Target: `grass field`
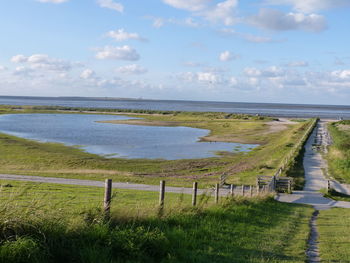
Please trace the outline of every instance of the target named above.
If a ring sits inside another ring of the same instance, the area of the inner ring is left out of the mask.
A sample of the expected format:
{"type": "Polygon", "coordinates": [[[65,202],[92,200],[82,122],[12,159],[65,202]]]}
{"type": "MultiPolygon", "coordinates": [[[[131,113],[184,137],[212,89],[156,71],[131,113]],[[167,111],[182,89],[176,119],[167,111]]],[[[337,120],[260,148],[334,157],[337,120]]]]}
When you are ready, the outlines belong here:
{"type": "MultiPolygon", "coordinates": [[[[273,175],[276,171],[284,157],[301,137],[311,121],[296,122],[292,125],[285,125],[284,129],[273,130],[270,125],[271,119],[263,117],[236,115],[223,113],[158,112],[157,112],[131,111],[126,113],[144,118],[147,122],[161,123],[166,122],[176,125],[209,129],[211,134],[203,140],[237,141],[262,144],[248,153],[233,153],[211,158],[202,159],[180,160],[169,161],[163,160],[105,158],[84,152],[78,149],[58,144],[31,141],[0,133],[0,173],[6,173],[61,177],[87,179],[102,180],[108,177],[116,181],[154,184],[158,184],[160,179],[166,179],[168,185],[183,186],[190,186],[193,181],[199,181],[201,186],[208,186],[218,182],[223,173],[229,174],[227,183],[242,184],[255,184],[256,176],[261,174],[266,175],[273,175]]],[[[5,113],[58,112],[46,107],[3,107],[0,112],[5,113]]],[[[75,111],[77,113],[82,113],[82,109],[75,111]]],[[[60,113],[65,112],[59,109],[60,113]]]]}
{"type": "Polygon", "coordinates": [[[329,171],[330,175],[341,182],[350,183],[350,121],[342,121],[329,124],[328,127],[334,142],[334,144],[330,146],[328,155],[327,156],[329,167],[329,171]]]}
{"type": "Polygon", "coordinates": [[[98,204],[93,203],[102,198],[102,189],[91,189],[89,195],[86,188],[68,186],[41,184],[27,184],[2,181],[2,192],[17,192],[16,197],[0,201],[0,262],[24,263],[59,262],[89,262],[93,263],[128,262],[286,262],[305,262],[305,252],[309,229],[308,224],[313,209],[304,206],[279,203],[268,197],[259,197],[248,200],[237,197],[236,199],[223,199],[219,205],[214,205],[212,200],[203,199],[202,204],[196,208],[189,207],[189,196],[181,195],[166,195],[166,211],[161,217],[157,212],[157,193],[150,193],[118,190],[113,200],[111,218],[108,222],[104,221],[98,204]],[[27,200],[34,200],[24,209],[20,196],[27,200]],[[82,201],[89,202],[89,196],[93,201],[87,207],[82,201]],[[41,197],[40,192],[46,193],[50,191],[51,195],[41,197]],[[39,194],[32,197],[33,192],[39,194]]]}
{"type": "Polygon", "coordinates": [[[350,230],[350,209],[334,208],[330,210],[320,211],[319,217],[317,223],[320,236],[319,239],[320,252],[323,262],[350,262],[350,248],[349,250],[350,242],[349,232],[350,230]]]}

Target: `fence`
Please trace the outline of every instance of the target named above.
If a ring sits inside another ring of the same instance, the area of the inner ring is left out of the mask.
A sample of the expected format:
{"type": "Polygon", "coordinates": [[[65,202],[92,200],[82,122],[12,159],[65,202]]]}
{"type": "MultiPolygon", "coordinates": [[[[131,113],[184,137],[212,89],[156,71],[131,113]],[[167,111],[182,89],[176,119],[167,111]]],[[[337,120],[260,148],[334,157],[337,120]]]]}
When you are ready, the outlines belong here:
{"type": "Polygon", "coordinates": [[[182,190],[185,195],[182,198],[183,205],[196,207],[203,204],[201,200],[206,200],[204,204],[211,200],[216,204],[220,202],[220,198],[224,198],[234,196],[241,196],[249,198],[259,195],[264,195],[269,193],[268,188],[264,187],[260,188],[255,186],[247,185],[230,185],[230,188],[221,188],[217,183],[214,188],[204,189],[198,189],[198,182],[194,182],[192,188],[182,188],[166,187],[166,181],[160,181],[159,192],[134,190],[115,188],[117,190],[113,192],[113,185],[111,179],[107,179],[103,187],[73,185],[38,183],[26,183],[15,181],[7,182],[0,185],[0,210],[4,209],[11,210],[15,208],[33,210],[40,208],[44,208],[48,210],[53,210],[65,213],[81,211],[98,208],[103,211],[106,217],[109,217],[112,208],[116,209],[126,205],[128,207],[132,202],[136,203],[139,202],[138,208],[147,207],[152,208],[156,208],[161,212],[165,207],[172,208],[175,202],[174,195],[180,199],[179,191],[182,190]],[[13,191],[19,188],[19,191],[13,191]]]}

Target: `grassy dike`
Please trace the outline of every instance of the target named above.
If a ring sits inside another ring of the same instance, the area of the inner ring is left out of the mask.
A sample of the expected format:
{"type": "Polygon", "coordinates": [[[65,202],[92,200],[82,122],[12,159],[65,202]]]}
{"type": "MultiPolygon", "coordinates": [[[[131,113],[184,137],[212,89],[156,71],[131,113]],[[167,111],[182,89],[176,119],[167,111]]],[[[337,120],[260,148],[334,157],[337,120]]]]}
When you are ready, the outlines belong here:
{"type": "MultiPolygon", "coordinates": [[[[160,179],[166,179],[168,185],[185,186],[190,186],[194,180],[199,181],[200,186],[209,186],[219,181],[220,175],[228,173],[227,183],[242,184],[255,184],[256,176],[260,174],[273,175],[284,157],[302,136],[306,129],[310,125],[310,121],[302,122],[297,122],[292,125],[285,125],[285,129],[271,130],[270,118],[255,116],[250,116],[220,113],[168,112],[156,112],[132,110],[125,110],[122,114],[141,117],[151,125],[164,125],[185,126],[210,130],[210,135],[201,139],[211,141],[234,141],[248,143],[257,143],[261,145],[248,153],[223,153],[217,157],[202,159],[180,160],[168,161],[164,160],[105,158],[84,152],[78,149],[54,143],[41,143],[4,134],[0,134],[0,172],[5,173],[35,175],[85,179],[102,180],[107,177],[111,178],[115,181],[158,184],[160,179]]],[[[29,113],[96,113],[95,109],[87,109],[17,106],[3,106],[0,110],[2,114],[29,113]]],[[[103,114],[110,114],[121,113],[122,110],[104,110],[103,114]]]]}
{"type": "Polygon", "coordinates": [[[88,210],[71,215],[64,213],[58,209],[47,209],[39,205],[36,209],[23,209],[2,201],[0,205],[0,263],[20,263],[79,262],[103,263],[120,262],[254,262],[305,262],[305,252],[309,229],[307,225],[313,209],[302,206],[278,203],[269,197],[262,197],[250,200],[238,199],[224,199],[220,205],[195,208],[186,207],[167,213],[160,217],[150,213],[140,218],[131,217],[127,218],[124,214],[113,212],[110,221],[105,222],[100,213],[93,210],[88,210]]]}
{"type": "Polygon", "coordinates": [[[329,174],[341,182],[350,183],[350,122],[348,119],[347,121],[343,121],[331,123],[327,126],[330,132],[333,140],[333,144],[329,148],[329,152],[327,156],[328,163],[329,167],[329,174]]]}

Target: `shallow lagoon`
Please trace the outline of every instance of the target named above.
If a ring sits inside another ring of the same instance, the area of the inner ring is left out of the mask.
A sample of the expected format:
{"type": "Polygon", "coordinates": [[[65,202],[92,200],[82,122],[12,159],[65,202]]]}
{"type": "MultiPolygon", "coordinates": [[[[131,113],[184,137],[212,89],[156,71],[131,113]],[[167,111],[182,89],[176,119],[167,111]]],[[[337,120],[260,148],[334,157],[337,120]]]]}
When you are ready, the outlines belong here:
{"type": "Polygon", "coordinates": [[[112,157],[125,158],[134,158],[165,159],[169,160],[182,159],[204,158],[217,156],[216,152],[222,151],[233,152],[247,152],[258,145],[234,143],[214,142],[199,142],[200,137],[206,136],[209,132],[208,130],[185,127],[161,127],[103,123],[97,123],[97,121],[133,119],[131,117],[116,115],[81,114],[10,114],[8,115],[0,115],[0,132],[9,134],[28,139],[38,140],[44,142],[54,142],[63,143],[70,146],[79,146],[84,150],[91,153],[112,157]]]}

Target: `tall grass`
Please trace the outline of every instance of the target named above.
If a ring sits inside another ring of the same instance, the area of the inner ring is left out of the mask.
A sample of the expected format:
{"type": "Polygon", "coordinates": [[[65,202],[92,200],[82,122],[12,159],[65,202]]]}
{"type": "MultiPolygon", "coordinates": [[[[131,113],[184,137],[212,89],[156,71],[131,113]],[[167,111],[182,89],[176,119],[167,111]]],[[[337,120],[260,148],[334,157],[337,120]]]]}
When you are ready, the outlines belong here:
{"type": "Polygon", "coordinates": [[[328,127],[330,132],[333,140],[333,145],[330,147],[328,157],[327,155],[328,160],[329,168],[330,175],[343,182],[350,183],[350,131],[340,129],[342,125],[350,127],[350,121],[341,121],[339,122],[332,123],[328,125],[328,127]]]}
{"type": "Polygon", "coordinates": [[[113,262],[304,262],[306,242],[308,234],[308,222],[312,209],[297,205],[292,205],[275,202],[271,197],[260,197],[253,199],[233,198],[223,199],[220,205],[208,207],[204,197],[201,207],[193,208],[189,206],[166,212],[160,216],[152,212],[142,218],[132,216],[124,217],[128,210],[112,212],[110,221],[106,221],[98,208],[83,211],[79,213],[69,214],[50,208],[44,200],[36,202],[26,208],[16,204],[16,196],[14,198],[0,204],[0,262],[8,263],[75,262],[108,263],[113,262]]]}

